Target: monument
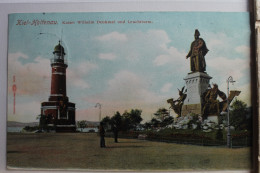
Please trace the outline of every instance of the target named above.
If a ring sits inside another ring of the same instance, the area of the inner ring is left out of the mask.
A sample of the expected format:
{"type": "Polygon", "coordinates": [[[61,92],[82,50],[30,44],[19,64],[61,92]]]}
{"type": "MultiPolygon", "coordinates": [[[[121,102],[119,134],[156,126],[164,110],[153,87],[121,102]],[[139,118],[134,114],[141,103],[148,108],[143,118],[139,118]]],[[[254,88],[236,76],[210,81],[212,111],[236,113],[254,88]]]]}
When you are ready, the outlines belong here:
{"type": "Polygon", "coordinates": [[[226,111],[227,107],[227,104],[231,102],[234,97],[240,94],[240,91],[230,91],[229,98],[227,98],[225,93],[219,90],[217,84],[213,84],[213,88],[210,84],[210,80],[213,78],[207,74],[206,69],[206,64],[205,57],[209,50],[207,48],[205,41],[199,37],[200,35],[199,31],[196,28],[194,36],[195,40],[191,43],[190,50],[185,59],[190,59],[190,71],[184,79],[185,85],[179,93],[179,98],[175,100],[171,98],[167,100],[167,101],[178,116],[184,116],[194,114],[201,115],[203,119],[208,119],[213,122],[218,123],[218,117],[222,111],[226,111]],[[221,97],[222,101],[217,100],[217,97],[221,97]],[[186,88],[184,92],[185,86],[186,88]]]}
{"type": "Polygon", "coordinates": [[[191,43],[190,50],[186,57],[186,58],[190,58],[190,68],[191,72],[184,78],[187,90],[187,97],[184,101],[182,108],[182,115],[185,115],[189,113],[202,114],[202,104],[203,100],[202,96],[204,92],[208,89],[209,84],[212,77],[207,74],[206,71],[206,65],[205,56],[209,50],[207,49],[205,41],[201,38],[199,37],[200,35],[199,31],[196,29],[194,34],[195,40],[191,43]]]}
{"type": "Polygon", "coordinates": [[[76,130],[75,117],[75,103],[73,103],[69,102],[69,98],[67,97],[66,88],[66,69],[68,66],[67,62],[65,58],[65,51],[63,46],[59,43],[54,49],[54,53],[53,51],[54,56],[51,60],[52,73],[51,80],[51,89],[50,96],[48,102],[42,102],[41,105],[41,115],[46,117],[48,126],[52,126],[59,132],[72,132],[76,130]]]}

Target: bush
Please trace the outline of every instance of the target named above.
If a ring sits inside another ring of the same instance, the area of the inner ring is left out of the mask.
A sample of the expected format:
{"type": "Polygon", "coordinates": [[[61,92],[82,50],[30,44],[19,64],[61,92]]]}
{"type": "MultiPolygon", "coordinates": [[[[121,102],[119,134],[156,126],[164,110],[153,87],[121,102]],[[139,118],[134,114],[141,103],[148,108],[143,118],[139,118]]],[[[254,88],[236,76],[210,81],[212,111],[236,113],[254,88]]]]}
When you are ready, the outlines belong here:
{"type": "Polygon", "coordinates": [[[216,135],[216,139],[219,140],[223,140],[223,133],[221,129],[218,129],[216,135]]]}
{"type": "Polygon", "coordinates": [[[23,129],[23,130],[32,132],[33,131],[39,130],[39,126],[31,126],[33,127],[29,126],[25,126],[23,129]]]}
{"type": "Polygon", "coordinates": [[[240,133],[242,132],[238,133],[232,134],[232,137],[231,135],[232,139],[246,138],[250,138],[251,137],[251,133],[247,131],[243,131],[245,132],[240,133]]]}

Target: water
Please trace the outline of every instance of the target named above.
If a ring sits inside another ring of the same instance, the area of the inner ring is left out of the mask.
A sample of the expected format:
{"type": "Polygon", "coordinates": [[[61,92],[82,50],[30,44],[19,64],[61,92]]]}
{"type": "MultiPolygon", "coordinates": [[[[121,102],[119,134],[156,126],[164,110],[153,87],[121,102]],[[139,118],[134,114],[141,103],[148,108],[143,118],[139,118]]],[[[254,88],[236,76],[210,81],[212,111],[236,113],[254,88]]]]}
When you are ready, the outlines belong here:
{"type": "Polygon", "coordinates": [[[24,127],[7,127],[7,132],[21,132],[23,128],[24,127]]]}
{"type": "MultiPolygon", "coordinates": [[[[83,132],[89,132],[91,130],[95,130],[93,131],[98,132],[98,128],[84,128],[82,131],[83,132]]],[[[80,128],[77,128],[78,131],[81,132],[81,130],[80,128]]]]}
{"type": "MultiPolygon", "coordinates": [[[[21,132],[23,128],[24,127],[7,127],[7,132],[21,132]]],[[[82,132],[89,132],[91,130],[95,130],[93,131],[98,132],[98,128],[84,128],[82,132]]],[[[80,132],[81,132],[81,129],[79,128],[76,129],[80,132]]]]}

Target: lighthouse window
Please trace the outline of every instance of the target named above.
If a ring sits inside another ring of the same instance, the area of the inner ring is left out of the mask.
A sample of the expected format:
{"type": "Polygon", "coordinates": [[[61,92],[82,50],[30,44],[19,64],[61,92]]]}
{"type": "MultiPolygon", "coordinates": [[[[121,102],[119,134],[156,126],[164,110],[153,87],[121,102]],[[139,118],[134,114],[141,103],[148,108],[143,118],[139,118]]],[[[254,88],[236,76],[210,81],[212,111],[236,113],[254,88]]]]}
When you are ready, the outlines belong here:
{"type": "Polygon", "coordinates": [[[55,72],[57,71],[56,67],[55,70],[54,68],[55,72]]]}

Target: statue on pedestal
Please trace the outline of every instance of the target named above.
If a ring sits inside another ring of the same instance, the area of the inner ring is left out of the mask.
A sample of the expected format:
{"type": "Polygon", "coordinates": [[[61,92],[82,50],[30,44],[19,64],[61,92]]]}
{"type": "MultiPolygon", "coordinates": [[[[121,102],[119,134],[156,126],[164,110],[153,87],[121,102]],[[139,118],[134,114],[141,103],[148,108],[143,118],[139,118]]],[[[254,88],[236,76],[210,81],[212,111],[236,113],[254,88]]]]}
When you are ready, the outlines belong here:
{"type": "Polygon", "coordinates": [[[209,50],[207,49],[205,41],[201,38],[199,38],[200,34],[198,30],[196,28],[194,36],[195,38],[195,39],[191,44],[190,50],[187,56],[186,55],[186,59],[189,58],[190,58],[190,68],[192,72],[204,72],[206,71],[206,67],[205,56],[209,50]]]}

